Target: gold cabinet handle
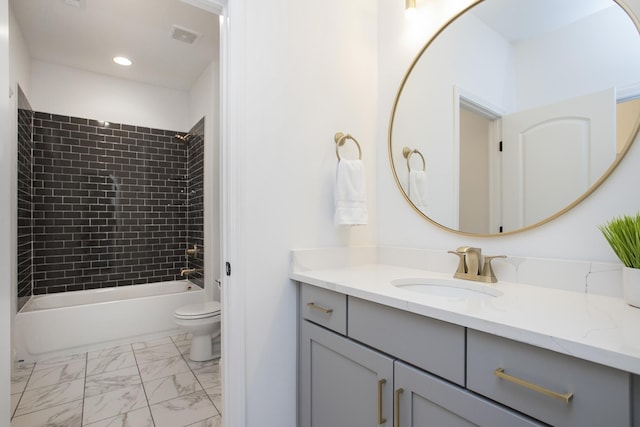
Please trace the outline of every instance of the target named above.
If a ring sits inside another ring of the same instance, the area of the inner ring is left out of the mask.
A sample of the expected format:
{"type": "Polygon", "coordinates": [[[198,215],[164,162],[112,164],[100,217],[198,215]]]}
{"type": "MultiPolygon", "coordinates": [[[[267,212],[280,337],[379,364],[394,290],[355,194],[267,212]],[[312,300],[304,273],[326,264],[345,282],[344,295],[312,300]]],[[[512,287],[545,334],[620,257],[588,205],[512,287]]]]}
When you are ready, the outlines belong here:
{"type": "Polygon", "coordinates": [[[310,302],[306,305],[310,308],[321,312],[327,315],[330,315],[333,311],[333,309],[330,309],[317,305],[313,302],[310,302]]]}
{"type": "Polygon", "coordinates": [[[519,378],[509,375],[505,373],[503,368],[498,368],[494,371],[494,375],[500,378],[545,395],[553,398],[561,400],[568,404],[573,397],[573,392],[563,393],[559,393],[529,382],[519,378]]]}
{"type": "Polygon", "coordinates": [[[383,385],[386,384],[386,379],[382,379],[378,381],[378,424],[381,425],[385,423],[387,421],[385,417],[383,417],[383,385]]]}
{"type": "Polygon", "coordinates": [[[394,400],[394,423],[393,427],[400,427],[400,398],[404,390],[403,388],[399,388],[395,391],[394,400]]]}

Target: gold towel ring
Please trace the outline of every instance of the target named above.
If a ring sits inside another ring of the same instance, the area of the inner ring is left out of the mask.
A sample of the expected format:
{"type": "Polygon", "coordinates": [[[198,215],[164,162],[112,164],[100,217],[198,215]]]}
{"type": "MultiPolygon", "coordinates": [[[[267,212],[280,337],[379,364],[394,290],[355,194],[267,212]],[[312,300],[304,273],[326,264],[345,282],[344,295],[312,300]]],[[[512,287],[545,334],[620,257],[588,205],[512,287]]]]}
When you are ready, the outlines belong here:
{"type": "Polygon", "coordinates": [[[339,151],[339,147],[343,146],[347,139],[354,141],[358,149],[358,159],[362,159],[362,151],[360,145],[356,139],[349,134],[343,134],[342,132],[338,132],[334,135],[334,139],[336,144],[336,155],[339,161],[341,159],[339,151]]]}
{"type": "Polygon", "coordinates": [[[422,171],[426,171],[426,162],[424,157],[420,151],[416,149],[411,150],[410,148],[404,146],[403,151],[403,155],[407,162],[407,167],[409,171],[411,171],[410,160],[411,155],[416,154],[421,158],[423,166],[422,171]]]}

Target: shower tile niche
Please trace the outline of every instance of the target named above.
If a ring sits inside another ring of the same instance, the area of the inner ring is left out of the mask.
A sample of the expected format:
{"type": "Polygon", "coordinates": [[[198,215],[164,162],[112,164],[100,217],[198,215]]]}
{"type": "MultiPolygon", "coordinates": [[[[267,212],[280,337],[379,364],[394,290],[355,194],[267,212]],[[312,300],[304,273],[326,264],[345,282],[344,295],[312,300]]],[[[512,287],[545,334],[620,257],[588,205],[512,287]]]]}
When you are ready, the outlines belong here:
{"type": "Polygon", "coordinates": [[[41,294],[156,282],[181,279],[180,269],[184,267],[198,268],[198,274],[192,280],[202,283],[202,252],[195,257],[187,257],[184,250],[196,243],[203,252],[203,208],[202,197],[204,137],[197,126],[203,130],[204,118],[190,132],[197,136],[187,143],[175,138],[175,131],[99,121],[90,119],[35,112],[33,118],[31,229],[31,278],[33,294],[41,294]]]}

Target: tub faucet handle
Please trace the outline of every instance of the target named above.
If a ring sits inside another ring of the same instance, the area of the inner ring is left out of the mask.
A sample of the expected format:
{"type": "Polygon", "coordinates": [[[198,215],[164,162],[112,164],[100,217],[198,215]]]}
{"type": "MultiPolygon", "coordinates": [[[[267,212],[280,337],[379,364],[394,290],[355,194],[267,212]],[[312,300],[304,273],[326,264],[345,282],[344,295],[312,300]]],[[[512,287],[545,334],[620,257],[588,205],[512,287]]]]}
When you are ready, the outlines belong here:
{"type": "Polygon", "coordinates": [[[196,244],[194,244],[193,247],[185,250],[185,255],[189,256],[195,256],[199,251],[200,250],[196,244]]]}

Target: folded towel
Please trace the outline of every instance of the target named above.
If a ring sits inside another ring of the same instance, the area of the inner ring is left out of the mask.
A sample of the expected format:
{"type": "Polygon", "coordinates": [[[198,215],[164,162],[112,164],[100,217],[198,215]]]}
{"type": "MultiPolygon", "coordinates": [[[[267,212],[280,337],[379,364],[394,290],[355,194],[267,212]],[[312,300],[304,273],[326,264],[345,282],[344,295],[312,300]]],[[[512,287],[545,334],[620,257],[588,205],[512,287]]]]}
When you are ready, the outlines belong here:
{"type": "Polygon", "coordinates": [[[411,170],[409,173],[409,190],[408,194],[411,201],[416,207],[426,213],[428,205],[428,185],[426,172],[421,170],[411,170]]]}
{"type": "Polygon", "coordinates": [[[335,208],[334,222],[336,226],[350,226],[367,224],[368,218],[368,213],[366,205],[366,186],[364,165],[361,160],[338,160],[334,190],[335,208]]]}

